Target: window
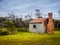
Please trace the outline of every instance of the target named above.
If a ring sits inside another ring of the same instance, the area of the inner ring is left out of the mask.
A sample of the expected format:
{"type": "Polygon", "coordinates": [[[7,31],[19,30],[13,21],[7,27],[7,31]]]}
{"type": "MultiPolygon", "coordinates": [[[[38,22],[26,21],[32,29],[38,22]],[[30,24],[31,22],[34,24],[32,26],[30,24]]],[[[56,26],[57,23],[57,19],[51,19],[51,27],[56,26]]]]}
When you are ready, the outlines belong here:
{"type": "Polygon", "coordinates": [[[36,25],[33,25],[33,28],[36,28],[36,25]]]}

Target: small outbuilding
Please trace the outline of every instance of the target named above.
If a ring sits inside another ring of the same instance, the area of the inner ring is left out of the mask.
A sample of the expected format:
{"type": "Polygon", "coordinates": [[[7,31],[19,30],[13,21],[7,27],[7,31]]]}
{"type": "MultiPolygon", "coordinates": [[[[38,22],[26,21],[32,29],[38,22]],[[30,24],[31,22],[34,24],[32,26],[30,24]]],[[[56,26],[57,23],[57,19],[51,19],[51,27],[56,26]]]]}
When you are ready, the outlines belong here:
{"type": "Polygon", "coordinates": [[[54,24],[52,18],[52,13],[48,13],[48,18],[40,18],[31,20],[29,24],[29,32],[42,33],[54,33],[54,24]]]}

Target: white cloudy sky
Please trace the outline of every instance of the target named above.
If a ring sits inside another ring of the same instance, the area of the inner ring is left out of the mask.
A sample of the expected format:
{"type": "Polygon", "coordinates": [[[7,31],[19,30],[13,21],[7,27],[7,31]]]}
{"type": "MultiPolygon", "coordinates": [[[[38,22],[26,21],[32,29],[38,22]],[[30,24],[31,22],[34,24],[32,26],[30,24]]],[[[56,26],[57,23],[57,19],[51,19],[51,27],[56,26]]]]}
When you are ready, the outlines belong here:
{"type": "Polygon", "coordinates": [[[53,12],[53,13],[57,19],[58,16],[59,18],[58,11],[59,9],[60,11],[60,0],[0,0],[0,16],[7,16],[7,12],[12,12],[17,15],[20,16],[22,14],[29,14],[34,13],[35,9],[40,9],[40,10],[43,14],[47,14],[49,12],[53,12]]]}

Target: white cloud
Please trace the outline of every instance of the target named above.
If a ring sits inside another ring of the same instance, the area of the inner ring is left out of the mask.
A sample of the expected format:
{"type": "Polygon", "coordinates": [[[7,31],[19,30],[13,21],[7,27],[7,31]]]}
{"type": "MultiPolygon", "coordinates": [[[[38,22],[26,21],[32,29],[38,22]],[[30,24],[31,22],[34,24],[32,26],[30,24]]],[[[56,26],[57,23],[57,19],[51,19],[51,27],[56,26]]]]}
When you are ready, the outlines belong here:
{"type": "Polygon", "coordinates": [[[24,4],[20,5],[15,5],[7,9],[13,11],[14,10],[18,10],[26,8],[32,5],[33,4],[24,4]]]}
{"type": "Polygon", "coordinates": [[[56,16],[57,14],[56,15],[57,12],[60,8],[60,1],[58,0],[4,0],[4,2],[2,3],[0,3],[0,10],[2,11],[14,11],[15,13],[21,15],[19,14],[23,14],[27,13],[25,14],[33,12],[33,8],[34,10],[35,12],[35,9],[40,9],[42,13],[43,12],[45,14],[49,13],[47,12],[53,12],[56,16]],[[3,10],[1,8],[2,6],[3,10]],[[4,9],[5,9],[6,10],[4,10],[4,9]]]}

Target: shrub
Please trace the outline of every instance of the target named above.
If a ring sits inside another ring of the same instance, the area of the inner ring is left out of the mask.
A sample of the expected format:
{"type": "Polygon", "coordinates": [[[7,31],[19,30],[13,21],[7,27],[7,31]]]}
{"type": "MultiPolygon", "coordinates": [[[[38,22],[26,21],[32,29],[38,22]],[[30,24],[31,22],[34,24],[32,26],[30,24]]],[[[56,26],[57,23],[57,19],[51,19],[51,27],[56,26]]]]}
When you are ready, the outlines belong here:
{"type": "Polygon", "coordinates": [[[12,28],[8,27],[7,29],[9,32],[9,34],[16,34],[17,32],[16,28],[14,27],[12,28]]]}
{"type": "Polygon", "coordinates": [[[28,32],[28,28],[18,28],[17,31],[20,32],[28,32]]]}
{"type": "Polygon", "coordinates": [[[10,33],[6,30],[0,29],[0,35],[8,35],[10,33]]]}
{"type": "Polygon", "coordinates": [[[10,33],[7,31],[3,31],[5,32],[1,32],[1,35],[8,35],[10,33]]]}
{"type": "Polygon", "coordinates": [[[9,33],[10,32],[6,29],[8,28],[2,28],[4,27],[0,28],[0,35],[8,35],[9,33]]]}
{"type": "Polygon", "coordinates": [[[60,31],[60,28],[55,28],[55,31],[60,31]]]}
{"type": "Polygon", "coordinates": [[[10,34],[15,34],[16,32],[15,26],[13,20],[9,20],[6,22],[7,26],[7,30],[8,30],[10,34]]]}
{"type": "Polygon", "coordinates": [[[0,34],[1,36],[2,31],[0,28],[0,34]]]}

